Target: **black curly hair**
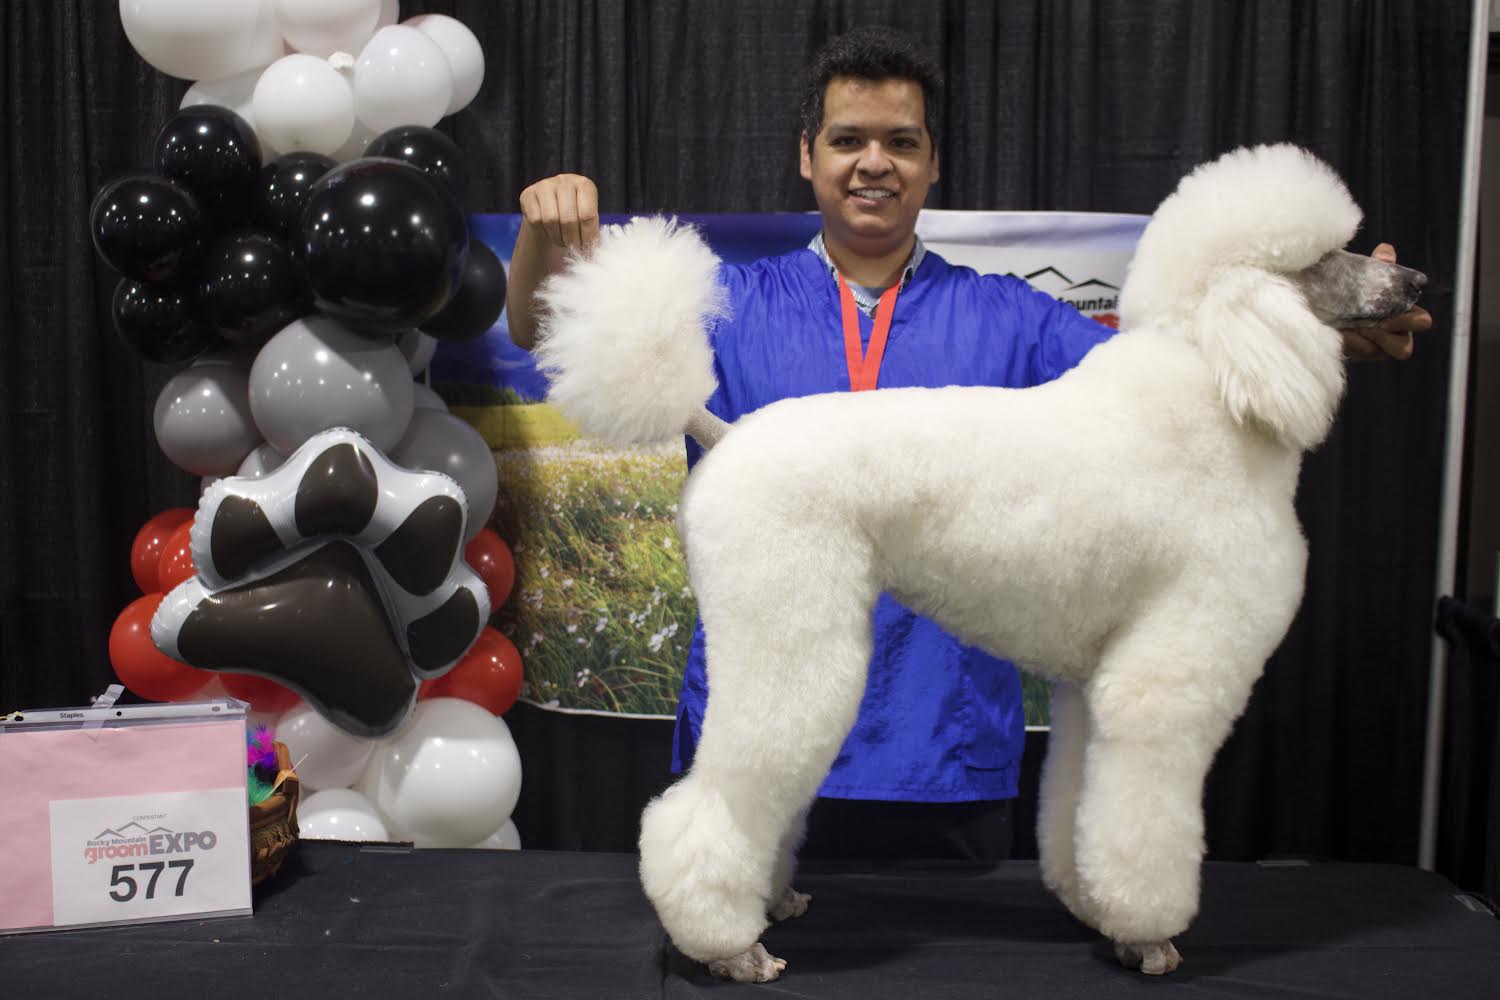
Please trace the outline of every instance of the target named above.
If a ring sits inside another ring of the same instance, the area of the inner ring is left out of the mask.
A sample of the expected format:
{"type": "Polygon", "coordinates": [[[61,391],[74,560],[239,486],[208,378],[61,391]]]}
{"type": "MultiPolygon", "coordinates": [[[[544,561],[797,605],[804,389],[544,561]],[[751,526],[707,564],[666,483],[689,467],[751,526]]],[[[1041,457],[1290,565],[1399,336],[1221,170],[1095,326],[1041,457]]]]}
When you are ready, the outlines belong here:
{"type": "Polygon", "coordinates": [[[893,79],[911,80],[921,86],[924,109],[924,122],[935,156],[939,138],[938,111],[941,105],[942,77],[936,65],[908,36],[888,27],[871,26],[858,28],[830,40],[815,56],[807,72],[806,87],[800,111],[801,126],[811,149],[812,141],[822,126],[826,88],[832,79],[844,77],[873,81],[893,79]]]}

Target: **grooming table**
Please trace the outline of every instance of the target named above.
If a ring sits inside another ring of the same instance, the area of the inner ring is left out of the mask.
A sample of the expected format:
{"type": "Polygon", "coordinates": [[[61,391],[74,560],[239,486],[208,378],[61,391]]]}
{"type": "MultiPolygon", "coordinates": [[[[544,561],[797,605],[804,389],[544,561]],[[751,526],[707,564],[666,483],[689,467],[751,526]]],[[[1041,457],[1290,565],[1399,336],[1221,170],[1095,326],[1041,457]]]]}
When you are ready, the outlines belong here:
{"type": "Polygon", "coordinates": [[[1035,862],[1009,862],[993,868],[919,864],[880,867],[814,864],[796,884],[815,898],[807,915],[769,930],[763,941],[790,965],[778,983],[756,986],[717,982],[669,946],[637,883],[634,855],[561,852],[416,851],[397,846],[303,842],[278,877],[257,890],[254,917],[59,932],[0,938],[4,994],[18,998],[319,998],[493,997],[571,1000],[714,996],[894,998],[1043,997],[1199,997],[1492,998],[1500,995],[1500,920],[1439,876],[1403,867],[1349,864],[1208,864],[1202,912],[1190,931],[1177,939],[1185,964],[1172,976],[1153,978],[1118,968],[1106,943],[1072,919],[1042,887],[1035,862]]]}

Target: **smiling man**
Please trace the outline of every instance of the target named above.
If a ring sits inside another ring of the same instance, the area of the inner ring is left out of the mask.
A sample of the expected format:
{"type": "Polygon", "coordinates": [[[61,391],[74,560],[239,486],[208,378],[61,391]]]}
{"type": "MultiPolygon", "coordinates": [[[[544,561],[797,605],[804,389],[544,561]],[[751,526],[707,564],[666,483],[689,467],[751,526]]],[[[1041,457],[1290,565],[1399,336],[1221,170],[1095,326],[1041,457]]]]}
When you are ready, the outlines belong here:
{"type": "MultiPolygon", "coordinates": [[[[917,216],[939,173],[937,116],[941,85],[936,68],[905,37],[885,28],[860,29],[832,40],[813,60],[801,111],[800,172],[811,183],[823,225],[808,248],[720,270],[731,313],[713,332],[718,386],[708,407],[729,422],[782,398],[880,387],[970,385],[1025,387],[1052,380],[1113,332],[1013,277],[978,274],[927,251],[915,232],[917,216]]],[[[811,809],[806,856],[999,858],[1008,855],[1024,728],[1020,681],[1014,668],[962,643],[884,594],[876,608],[868,686],[858,719],[811,809]]],[[[560,267],[567,247],[590,246],[598,232],[597,191],[589,179],[566,173],[529,186],[520,197],[524,221],[513,258],[508,297],[511,338],[529,348],[535,331],[533,293],[543,277],[560,267]]],[[[691,764],[708,693],[701,622],[692,640],[678,712],[673,770],[691,764]]],[[[1419,309],[1383,331],[1365,331],[1348,353],[1400,357],[1410,354],[1410,332],[1431,322],[1419,309]]],[[[689,440],[689,463],[700,454],[689,440]]]]}

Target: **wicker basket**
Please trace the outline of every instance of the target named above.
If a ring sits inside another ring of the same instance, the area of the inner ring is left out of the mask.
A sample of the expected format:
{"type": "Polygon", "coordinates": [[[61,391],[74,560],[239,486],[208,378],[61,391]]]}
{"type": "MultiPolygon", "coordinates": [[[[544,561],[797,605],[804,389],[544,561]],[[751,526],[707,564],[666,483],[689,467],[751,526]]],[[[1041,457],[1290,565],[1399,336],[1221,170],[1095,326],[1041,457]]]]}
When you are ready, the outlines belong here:
{"type": "Polygon", "coordinates": [[[249,809],[252,885],[258,885],[276,874],[297,841],[299,831],[296,817],[300,788],[298,779],[291,766],[288,747],[278,741],[274,745],[278,771],[271,796],[249,809]]]}

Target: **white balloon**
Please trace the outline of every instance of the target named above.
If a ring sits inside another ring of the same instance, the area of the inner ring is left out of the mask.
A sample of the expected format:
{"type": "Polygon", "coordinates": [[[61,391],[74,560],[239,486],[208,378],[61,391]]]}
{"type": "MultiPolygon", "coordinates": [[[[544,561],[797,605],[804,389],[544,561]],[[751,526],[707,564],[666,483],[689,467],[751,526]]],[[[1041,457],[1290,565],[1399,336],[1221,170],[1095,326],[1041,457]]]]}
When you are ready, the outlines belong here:
{"type": "Polygon", "coordinates": [[[276,25],[270,0],[120,0],[120,17],[127,39],[144,60],[165,74],[189,80],[214,79],[232,76],[250,68],[268,64],[282,54],[282,40],[276,25]]]}
{"type": "Polygon", "coordinates": [[[330,62],[311,55],[295,53],[276,60],[262,73],[253,91],[252,108],[257,135],[276,155],[296,151],[307,151],[328,154],[340,149],[349,138],[355,121],[354,95],[347,79],[330,62]]]}
{"type": "MultiPolygon", "coordinates": [[[[261,435],[253,422],[246,373],[242,368],[216,358],[195,364],[173,375],[159,394],[153,411],[153,424],[158,444],[172,462],[189,473],[200,476],[231,476],[249,452],[260,443],[261,435]]],[[[402,373],[409,376],[403,362],[402,373]]]]}
{"type": "Polygon", "coordinates": [[[399,125],[411,124],[430,127],[446,114],[453,88],[452,75],[446,58],[437,42],[419,30],[401,25],[380,28],[360,53],[354,69],[353,88],[357,103],[359,119],[378,134],[399,125]]]}
{"type": "Polygon", "coordinates": [[[418,382],[414,384],[414,411],[418,409],[424,409],[442,412],[448,412],[447,404],[438,393],[425,384],[418,382]]]}
{"type": "Polygon", "coordinates": [[[298,825],[301,838],[309,840],[333,840],[363,842],[387,842],[392,839],[376,808],[367,797],[352,789],[337,788],[318,791],[301,800],[298,810],[298,825]]]}
{"type": "Polygon", "coordinates": [[[399,19],[399,0],[382,0],[381,9],[377,23],[377,29],[396,24],[399,19]]]}
{"type": "Polygon", "coordinates": [[[286,461],[286,456],[268,444],[263,444],[250,452],[241,463],[235,474],[240,477],[258,479],[279,467],[286,461]]]}
{"type": "Polygon", "coordinates": [[[522,846],[519,833],[512,819],[508,819],[501,828],[484,839],[470,846],[477,849],[502,850],[520,850],[522,846]]]}
{"type": "Polygon", "coordinates": [[[277,22],[286,43],[299,52],[326,57],[338,51],[354,54],[359,52],[375,31],[382,10],[383,0],[274,0],[277,22]]]}
{"type": "Polygon", "coordinates": [[[271,338],[259,351],[249,376],[249,406],[263,439],[288,456],[317,432],[344,426],[364,436],[381,451],[388,453],[406,432],[412,415],[412,380],[404,356],[392,342],[360,336],[328,316],[312,315],[292,322],[271,338]]]}
{"type": "Polygon", "coordinates": [[[374,740],[354,736],[345,732],[324,718],[316,709],[304,702],[288,710],[278,722],[275,733],[276,740],[286,745],[301,783],[311,789],[341,789],[353,784],[363,773],[375,744],[374,740]]]}
{"type": "MultiPolygon", "coordinates": [[[[180,104],[180,108],[206,104],[224,107],[236,113],[254,128],[255,124],[252,100],[255,87],[266,66],[257,66],[232,76],[216,79],[200,80],[189,88],[180,104]]],[[[262,157],[263,161],[270,158],[263,152],[262,157]]]]}
{"type": "Polygon", "coordinates": [[[403,23],[425,33],[438,44],[448,62],[452,78],[452,94],[445,114],[452,114],[467,106],[477,94],[483,81],[485,68],[483,50],[478,40],[469,28],[455,18],[440,14],[427,14],[414,17],[403,23]]]}
{"type": "Polygon", "coordinates": [[[349,137],[341,147],[330,155],[337,163],[345,163],[363,156],[365,149],[377,134],[356,117],[349,137]]]}
{"type": "Polygon", "coordinates": [[[200,478],[200,496],[222,477],[218,476],[204,476],[200,478]]]}
{"type": "Polygon", "coordinates": [[[390,831],[421,846],[460,847],[474,844],[503,825],[518,800],[522,778],[520,757],[505,722],[479,706],[458,698],[435,698],[419,702],[408,725],[377,745],[359,787],[388,821],[390,831]]]}
{"type": "Polygon", "coordinates": [[[397,345],[407,359],[409,367],[413,375],[420,375],[428,367],[437,348],[437,339],[418,330],[413,330],[399,336],[397,345]]]}
{"type": "Polygon", "coordinates": [[[453,414],[430,409],[415,409],[406,434],[389,453],[390,459],[405,468],[438,472],[455,480],[464,492],[467,503],[466,539],[472,539],[489,521],[498,492],[498,476],[494,455],[481,435],[469,424],[453,414]]]}

